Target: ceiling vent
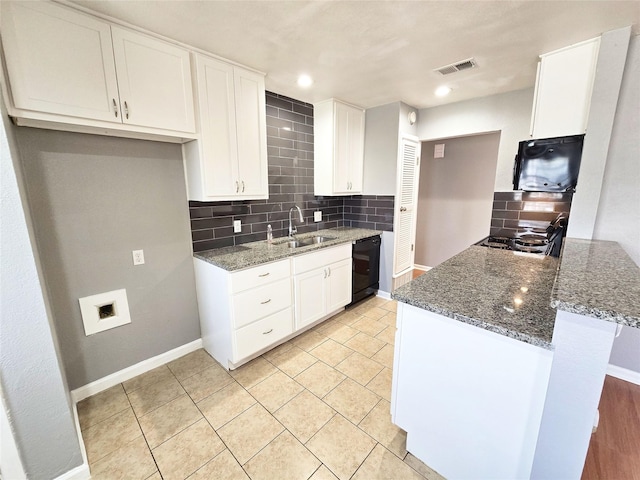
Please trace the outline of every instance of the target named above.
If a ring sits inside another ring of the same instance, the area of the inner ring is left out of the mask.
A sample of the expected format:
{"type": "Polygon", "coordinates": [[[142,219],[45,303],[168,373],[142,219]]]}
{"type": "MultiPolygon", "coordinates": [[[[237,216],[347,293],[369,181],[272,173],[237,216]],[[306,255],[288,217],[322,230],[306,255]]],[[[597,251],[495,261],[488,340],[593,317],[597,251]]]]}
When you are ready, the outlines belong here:
{"type": "Polygon", "coordinates": [[[434,71],[439,73],[443,75],[448,75],[457,72],[477,67],[477,64],[474,58],[470,58],[465,60],[444,66],[434,70],[434,71]]]}

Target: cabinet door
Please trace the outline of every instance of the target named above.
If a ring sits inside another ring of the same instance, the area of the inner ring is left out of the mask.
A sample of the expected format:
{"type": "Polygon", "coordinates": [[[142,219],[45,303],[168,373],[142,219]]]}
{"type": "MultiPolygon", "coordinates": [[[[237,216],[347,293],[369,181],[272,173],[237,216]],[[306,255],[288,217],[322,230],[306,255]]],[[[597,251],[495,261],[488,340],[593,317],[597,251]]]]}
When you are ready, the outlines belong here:
{"type": "Polygon", "coordinates": [[[364,126],[365,115],[363,111],[355,108],[350,108],[348,119],[348,148],[349,182],[349,193],[356,194],[362,193],[363,175],[364,126]]]}
{"type": "Polygon", "coordinates": [[[328,268],[326,310],[329,313],[343,307],[351,302],[352,290],[352,260],[348,259],[337,263],[331,264],[328,268]]]}
{"type": "Polygon", "coordinates": [[[2,2],[2,36],[14,107],[21,109],[120,123],[117,82],[111,43],[110,27],[107,23],[49,2],[2,2]]]}
{"type": "Polygon", "coordinates": [[[350,193],[350,180],[351,170],[349,162],[351,148],[349,139],[350,113],[350,107],[336,102],[334,108],[334,144],[333,167],[333,193],[340,194],[346,194],[350,193]]]}
{"type": "Polygon", "coordinates": [[[239,196],[253,198],[268,198],[267,154],[266,143],[266,116],[264,79],[263,75],[234,67],[235,98],[236,104],[236,123],[238,148],[238,179],[240,183],[239,196]]]}
{"type": "Polygon", "coordinates": [[[301,274],[294,277],[295,291],[295,326],[297,330],[323,317],[326,313],[326,280],[327,274],[326,267],[301,274]]]}
{"type": "Polygon", "coordinates": [[[589,111],[600,42],[598,38],[554,52],[542,56],[539,70],[534,103],[532,126],[532,138],[544,138],[580,134],[585,134],[589,111]]]}
{"type": "Polygon", "coordinates": [[[199,55],[197,59],[197,67],[201,131],[201,140],[202,144],[200,161],[202,168],[204,195],[214,197],[233,197],[239,189],[237,163],[237,150],[235,100],[233,73],[233,67],[226,63],[199,55]]]}
{"type": "Polygon", "coordinates": [[[193,133],[195,128],[190,62],[190,55],[188,51],[162,41],[138,33],[113,26],[112,30],[113,46],[124,123],[141,126],[193,133]]]}

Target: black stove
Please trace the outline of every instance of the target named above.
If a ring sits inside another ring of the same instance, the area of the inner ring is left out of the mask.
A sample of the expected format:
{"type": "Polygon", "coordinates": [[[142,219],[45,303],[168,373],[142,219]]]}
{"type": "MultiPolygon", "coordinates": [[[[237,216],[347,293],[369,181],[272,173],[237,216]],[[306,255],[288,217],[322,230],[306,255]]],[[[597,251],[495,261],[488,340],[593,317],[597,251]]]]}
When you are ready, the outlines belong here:
{"type": "Polygon", "coordinates": [[[490,247],[491,248],[544,255],[547,251],[549,241],[546,234],[528,233],[512,237],[500,235],[488,236],[475,245],[490,247]]]}

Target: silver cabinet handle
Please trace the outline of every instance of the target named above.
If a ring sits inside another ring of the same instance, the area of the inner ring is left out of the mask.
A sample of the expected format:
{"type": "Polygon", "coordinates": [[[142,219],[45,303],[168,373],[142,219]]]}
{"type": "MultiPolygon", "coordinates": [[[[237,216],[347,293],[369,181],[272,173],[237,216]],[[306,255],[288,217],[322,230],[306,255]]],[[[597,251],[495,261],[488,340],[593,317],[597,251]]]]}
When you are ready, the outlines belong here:
{"type": "Polygon", "coordinates": [[[331,274],[331,270],[329,266],[328,269],[328,275],[326,276],[330,277],[331,274]]]}
{"type": "Polygon", "coordinates": [[[265,277],[271,274],[269,273],[271,272],[267,272],[267,273],[257,275],[260,277],[265,277]]]}
{"type": "Polygon", "coordinates": [[[124,102],[125,111],[125,115],[126,119],[129,119],[129,111],[127,101],[124,102]]]}
{"type": "Polygon", "coordinates": [[[270,334],[273,330],[273,328],[271,328],[271,329],[265,332],[263,332],[263,336],[264,335],[270,334]]]}
{"type": "Polygon", "coordinates": [[[327,271],[328,270],[324,269],[324,277],[322,277],[326,279],[327,277],[327,271]]]}
{"type": "Polygon", "coordinates": [[[236,193],[240,192],[239,191],[239,182],[237,181],[235,181],[236,187],[236,193]]]}
{"type": "Polygon", "coordinates": [[[115,99],[112,99],[113,104],[114,112],[116,119],[118,116],[118,107],[117,103],[115,99]]]}
{"type": "Polygon", "coordinates": [[[267,304],[272,301],[270,300],[272,299],[269,299],[267,300],[259,303],[263,304],[267,304]]]}
{"type": "Polygon", "coordinates": [[[244,181],[240,182],[242,183],[242,192],[246,191],[245,190],[245,183],[244,181]]]}

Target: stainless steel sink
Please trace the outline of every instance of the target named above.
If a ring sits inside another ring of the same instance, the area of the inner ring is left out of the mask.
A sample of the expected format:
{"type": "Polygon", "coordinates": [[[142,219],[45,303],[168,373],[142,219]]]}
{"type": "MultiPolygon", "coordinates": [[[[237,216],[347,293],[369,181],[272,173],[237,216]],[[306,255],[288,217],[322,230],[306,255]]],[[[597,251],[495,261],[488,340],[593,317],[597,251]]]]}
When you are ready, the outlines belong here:
{"type": "Polygon", "coordinates": [[[297,248],[311,245],[316,244],[320,244],[326,241],[334,240],[336,237],[332,237],[320,236],[316,236],[300,239],[288,240],[286,243],[289,248],[297,248]]]}
{"type": "Polygon", "coordinates": [[[311,243],[315,244],[319,244],[324,242],[327,241],[335,239],[335,237],[315,236],[313,237],[311,237],[311,243]]]}

